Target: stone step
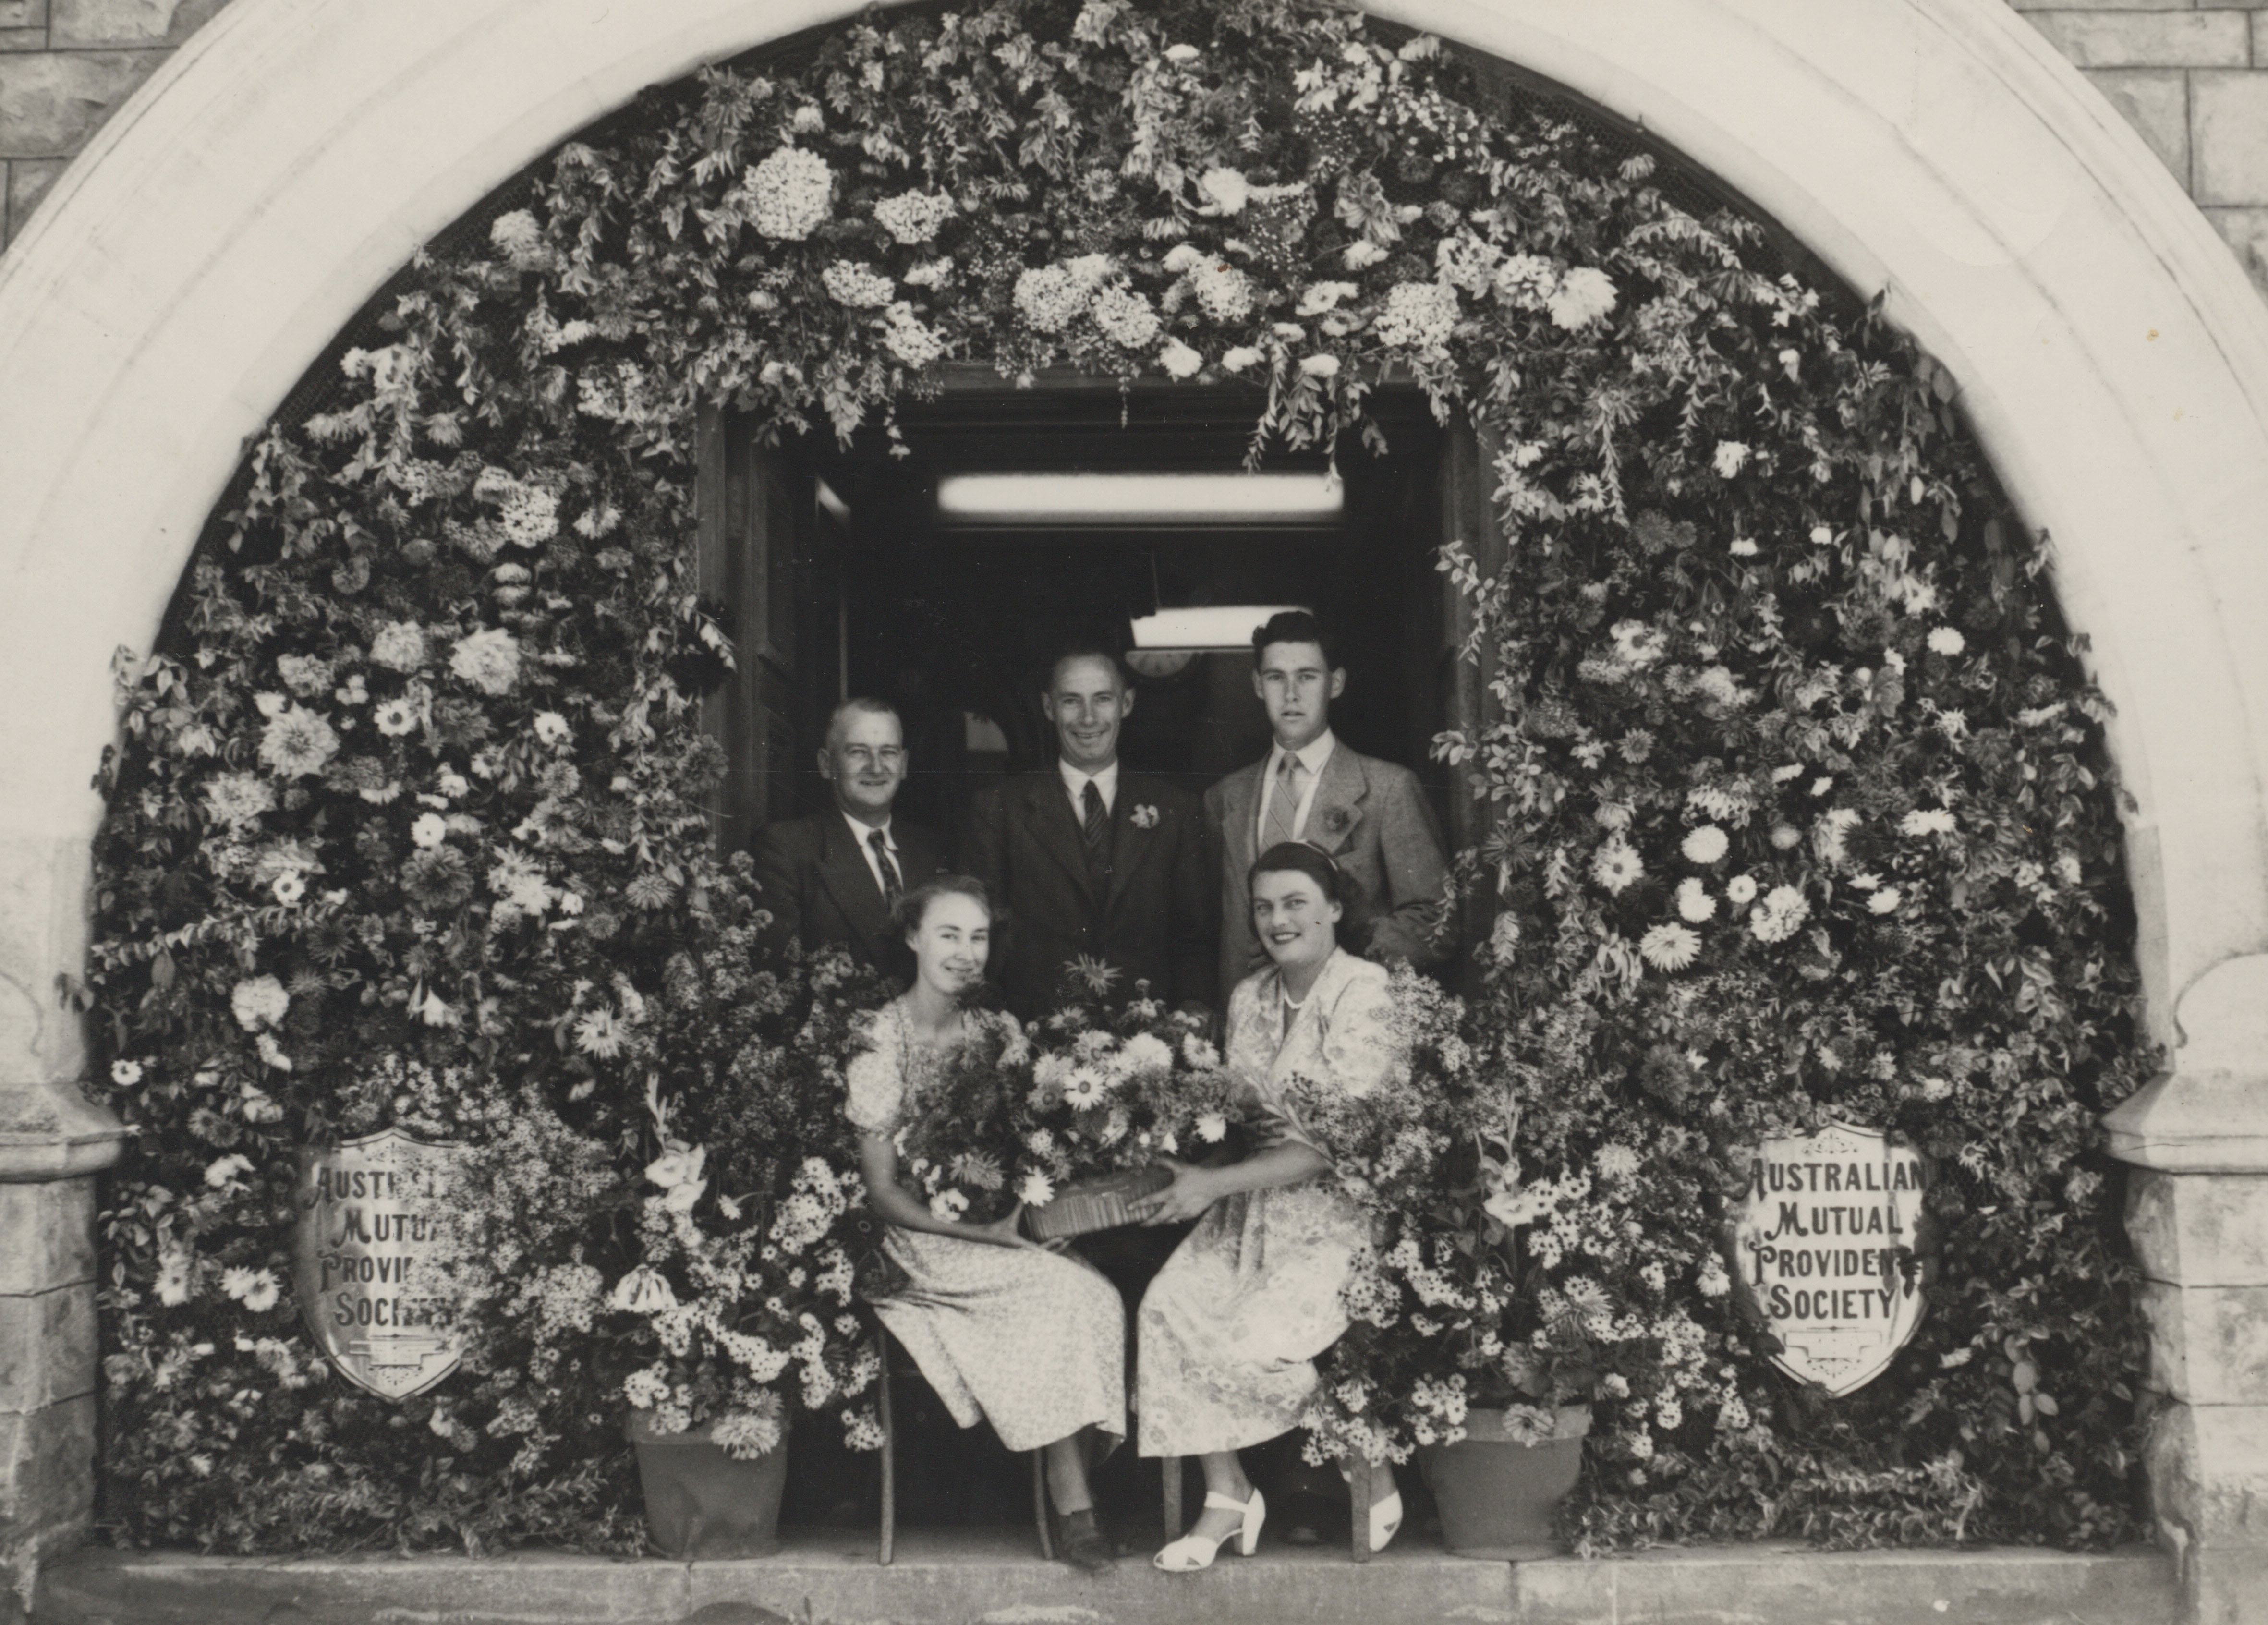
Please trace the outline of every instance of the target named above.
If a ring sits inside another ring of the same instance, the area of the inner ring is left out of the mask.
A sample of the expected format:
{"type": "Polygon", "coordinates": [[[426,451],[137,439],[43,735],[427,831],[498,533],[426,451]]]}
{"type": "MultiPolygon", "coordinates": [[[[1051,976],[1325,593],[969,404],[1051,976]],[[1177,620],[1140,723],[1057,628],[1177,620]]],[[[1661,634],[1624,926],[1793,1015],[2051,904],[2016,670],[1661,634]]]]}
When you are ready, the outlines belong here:
{"type": "Polygon", "coordinates": [[[1452,1558],[1421,1537],[1355,1565],[1344,1549],[1269,1548],[1251,1560],[1226,1555],[1211,1570],[1191,1576],[1159,1575],[1139,1556],[1098,1579],[1039,1559],[1027,1531],[914,1529],[902,1531],[894,1565],[876,1565],[872,1535],[830,1530],[787,1531],[783,1551],[770,1559],[692,1563],[526,1552],[495,1557],[225,1558],[83,1549],[42,1572],[32,1614],[33,1625],[1187,1625],[1193,1620],[1251,1625],[2169,1625],[2177,1616],[2172,1562],[2153,1548],[2080,1555],[2020,1548],[1829,1553],[1786,1544],[1667,1549],[1594,1562],[1564,1556],[1513,1563],[1452,1558]]]}

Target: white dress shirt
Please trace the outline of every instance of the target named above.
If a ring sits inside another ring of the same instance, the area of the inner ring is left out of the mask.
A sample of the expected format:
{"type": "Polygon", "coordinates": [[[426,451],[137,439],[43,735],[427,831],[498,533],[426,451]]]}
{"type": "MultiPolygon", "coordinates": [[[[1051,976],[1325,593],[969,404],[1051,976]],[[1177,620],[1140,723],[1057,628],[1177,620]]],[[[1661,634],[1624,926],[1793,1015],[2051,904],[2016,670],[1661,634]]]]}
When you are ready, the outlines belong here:
{"type": "MultiPolygon", "coordinates": [[[[869,840],[877,826],[868,825],[838,808],[879,890],[887,897],[889,889],[869,840]]],[[[879,827],[884,835],[884,846],[889,852],[892,864],[897,868],[902,890],[904,865],[897,847],[890,834],[890,821],[887,819],[879,827]]]]}
{"type": "Polygon", "coordinates": [[[1324,768],[1335,747],[1335,736],[1328,728],[1295,753],[1285,751],[1280,746],[1272,747],[1263,781],[1255,827],[1256,842],[1267,828],[1273,790],[1282,771],[1285,757],[1296,755],[1307,776],[1294,816],[1292,836],[1295,840],[1304,840],[1307,820],[1324,768]]]}
{"type": "Polygon", "coordinates": [[[1058,758],[1059,774],[1069,795],[1075,818],[1083,827],[1085,819],[1084,790],[1091,781],[1097,788],[1107,812],[1115,812],[1115,801],[1119,776],[1119,765],[1116,761],[1098,772],[1089,775],[1058,758]]]}

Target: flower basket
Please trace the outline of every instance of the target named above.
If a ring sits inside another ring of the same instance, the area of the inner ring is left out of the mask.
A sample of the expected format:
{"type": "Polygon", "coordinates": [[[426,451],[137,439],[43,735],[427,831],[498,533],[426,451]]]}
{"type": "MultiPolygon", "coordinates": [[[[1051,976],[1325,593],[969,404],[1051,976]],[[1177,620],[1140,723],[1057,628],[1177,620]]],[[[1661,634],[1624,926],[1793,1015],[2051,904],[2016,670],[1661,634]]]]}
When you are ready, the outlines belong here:
{"type": "Polygon", "coordinates": [[[760,1458],[736,1460],[711,1440],[707,1425],[669,1435],[655,1430],[651,1410],[633,1409],[625,1420],[624,1433],[637,1452],[650,1540],[662,1555],[681,1560],[765,1557],[779,1550],[777,1526],[788,1464],[785,1440],[760,1458]]]}
{"type": "Polygon", "coordinates": [[[1043,1206],[1026,1209],[1023,1227],[1035,1239],[1066,1239],[1130,1224],[1129,1205],[1170,1186],[1174,1176],[1168,1169],[1153,1163],[1140,1169],[1120,1172],[1067,1186],[1043,1206]]]}
{"type": "Polygon", "coordinates": [[[1587,1406],[1559,1407],[1551,1437],[1531,1444],[1507,1428],[1506,1411],[1473,1408],[1466,1415],[1467,1438],[1455,1445],[1420,1447],[1420,1468],[1439,1504],[1444,1547],[1454,1555],[1498,1561],[1534,1558],[1554,1550],[1553,1525],[1557,1504],[1572,1487],[1581,1467],[1583,1440],[1590,1427],[1591,1413],[1587,1406]]]}

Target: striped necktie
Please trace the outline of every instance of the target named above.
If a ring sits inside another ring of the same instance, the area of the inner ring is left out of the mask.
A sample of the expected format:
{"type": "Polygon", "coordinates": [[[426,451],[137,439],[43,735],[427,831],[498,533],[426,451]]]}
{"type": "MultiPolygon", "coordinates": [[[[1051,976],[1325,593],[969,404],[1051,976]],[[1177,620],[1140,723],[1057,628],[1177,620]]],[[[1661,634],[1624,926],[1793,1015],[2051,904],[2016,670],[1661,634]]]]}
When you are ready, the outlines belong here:
{"type": "Polygon", "coordinates": [[[890,855],[884,832],[878,828],[870,832],[868,842],[877,863],[886,908],[894,908],[902,894],[902,879],[890,855]]]}
{"type": "Polygon", "coordinates": [[[1287,754],[1282,758],[1270,800],[1260,849],[1263,853],[1274,845],[1294,841],[1300,800],[1303,791],[1306,771],[1298,756],[1287,754]]]}
{"type": "Polygon", "coordinates": [[[1082,834],[1086,864],[1091,876],[1098,880],[1108,872],[1109,816],[1098,786],[1091,778],[1085,786],[1082,795],[1083,820],[1082,834]]]}

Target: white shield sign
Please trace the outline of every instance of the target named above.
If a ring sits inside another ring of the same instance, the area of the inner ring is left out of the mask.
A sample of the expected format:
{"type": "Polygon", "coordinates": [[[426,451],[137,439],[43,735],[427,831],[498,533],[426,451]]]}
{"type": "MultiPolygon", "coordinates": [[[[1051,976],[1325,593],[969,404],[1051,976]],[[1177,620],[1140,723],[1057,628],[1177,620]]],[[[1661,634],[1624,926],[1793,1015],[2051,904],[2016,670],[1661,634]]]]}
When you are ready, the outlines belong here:
{"type": "Polygon", "coordinates": [[[334,1147],[302,1148],[298,1158],[293,1261],[294,1286],[309,1330],[343,1376],[382,1398],[403,1399],[431,1388],[454,1370],[462,1349],[433,1324],[438,1280],[430,1278],[448,1210],[450,1180],[463,1148],[421,1143],[398,1129],[391,1129],[334,1147]]]}
{"type": "Polygon", "coordinates": [[[1752,1155],[1751,1180],[1733,1226],[1740,1281],[1784,1347],[1774,1361],[1794,1378],[1820,1384],[1832,1395],[1848,1394],[1879,1376],[1918,1327],[1925,1306],[1920,1252],[1926,1167],[1918,1151],[1893,1145],[1879,1132],[1837,1121],[1817,1135],[1768,1142],[1752,1155]]]}

